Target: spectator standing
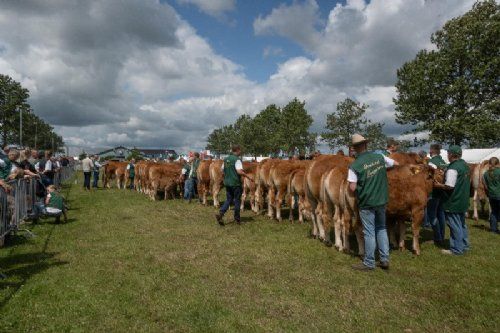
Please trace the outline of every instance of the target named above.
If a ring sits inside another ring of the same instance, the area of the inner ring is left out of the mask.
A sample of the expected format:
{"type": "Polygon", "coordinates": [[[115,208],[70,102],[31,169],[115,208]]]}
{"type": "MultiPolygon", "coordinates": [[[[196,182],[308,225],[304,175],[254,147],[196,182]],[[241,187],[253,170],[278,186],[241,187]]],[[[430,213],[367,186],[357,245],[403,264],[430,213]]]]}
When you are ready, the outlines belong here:
{"type": "Polygon", "coordinates": [[[45,185],[48,186],[53,184],[54,182],[54,173],[55,165],[53,165],[52,155],[51,151],[45,151],[44,158],[44,165],[42,173],[44,174],[45,178],[45,185]]]}
{"type": "Polygon", "coordinates": [[[135,169],[135,159],[132,158],[126,168],[128,171],[129,176],[128,176],[130,183],[129,188],[132,190],[134,187],[135,169]]]}
{"type": "Polygon", "coordinates": [[[487,195],[489,199],[490,207],[491,210],[489,222],[490,222],[490,231],[495,233],[500,234],[498,227],[498,222],[500,219],[500,167],[499,160],[496,156],[489,159],[489,170],[484,173],[483,177],[483,181],[487,195]]]}
{"type": "MultiPolygon", "coordinates": [[[[443,191],[440,189],[434,188],[429,197],[427,208],[427,220],[430,224],[433,230],[434,238],[434,244],[441,247],[444,243],[445,233],[445,213],[443,207],[443,191]]],[[[435,169],[445,170],[447,166],[446,162],[443,159],[440,154],[441,148],[441,144],[432,144],[430,147],[430,153],[431,157],[428,163],[428,165],[435,169]]]]}
{"type": "Polygon", "coordinates": [[[192,199],[196,196],[197,192],[197,170],[199,166],[200,162],[199,156],[200,156],[198,152],[195,152],[192,157],[191,160],[190,167],[188,175],[188,180],[186,184],[187,186],[187,194],[188,192],[187,198],[189,203],[191,203],[192,199]]]}
{"type": "Polygon", "coordinates": [[[448,148],[448,159],[450,163],[445,174],[445,184],[436,184],[435,187],[439,189],[443,189],[443,208],[445,212],[446,220],[450,229],[450,249],[443,249],[441,253],[451,255],[461,255],[469,250],[468,231],[465,219],[465,215],[469,206],[470,182],[470,170],[466,162],[461,158],[462,152],[460,146],[453,145],[448,148]]]}
{"type": "Polygon", "coordinates": [[[99,157],[96,155],[94,155],[93,158],[93,183],[92,187],[94,188],[98,188],[98,184],[100,172],[101,165],[99,161],[99,157]]]}
{"type": "Polygon", "coordinates": [[[82,168],[84,176],[84,185],[83,185],[86,190],[90,190],[90,185],[91,173],[93,169],[93,164],[92,160],[87,156],[89,155],[85,155],[85,157],[82,161],[82,168]]]}
{"type": "Polygon", "coordinates": [[[389,245],[386,227],[386,205],[388,201],[388,182],[386,169],[398,164],[397,162],[381,154],[367,151],[367,146],[368,140],[358,134],[352,135],[352,145],[357,155],[355,161],[350,165],[347,178],[350,191],[355,192],[358,199],[359,214],[363,227],[364,234],[365,252],[363,263],[357,264],[352,266],[353,270],[368,271],[375,269],[375,251],[377,243],[380,257],[380,262],[379,266],[383,269],[389,269],[389,245]]]}
{"type": "Polygon", "coordinates": [[[33,165],[34,167],[38,162],[38,151],[36,150],[31,150],[30,153],[30,155],[28,159],[29,163],[33,165]]]}
{"type": "Polygon", "coordinates": [[[237,224],[241,224],[240,211],[242,189],[242,185],[240,176],[248,178],[252,182],[254,181],[244,172],[242,162],[240,157],[241,153],[241,148],[237,145],[232,147],[232,151],[230,155],[225,158],[222,166],[222,170],[224,174],[224,184],[226,191],[226,199],[219,212],[216,216],[216,219],[220,226],[224,226],[223,217],[233,202],[234,205],[234,219],[237,224]]]}
{"type": "Polygon", "coordinates": [[[395,153],[398,151],[399,147],[399,143],[394,139],[390,138],[389,140],[388,138],[386,149],[383,153],[385,156],[389,156],[390,154],[395,153]]]}
{"type": "MultiPolygon", "coordinates": [[[[190,162],[192,162],[188,160],[187,162],[184,162],[184,165],[181,172],[181,175],[184,186],[184,199],[187,200],[189,199],[189,189],[188,180],[189,182],[188,176],[190,172],[190,162]]],[[[184,161],[183,158],[182,161],[184,161]]]]}
{"type": "Polygon", "coordinates": [[[31,152],[28,150],[24,150],[20,152],[20,158],[19,167],[23,169],[25,173],[26,174],[30,176],[38,176],[38,175],[34,166],[29,160],[31,156],[31,152]]]}

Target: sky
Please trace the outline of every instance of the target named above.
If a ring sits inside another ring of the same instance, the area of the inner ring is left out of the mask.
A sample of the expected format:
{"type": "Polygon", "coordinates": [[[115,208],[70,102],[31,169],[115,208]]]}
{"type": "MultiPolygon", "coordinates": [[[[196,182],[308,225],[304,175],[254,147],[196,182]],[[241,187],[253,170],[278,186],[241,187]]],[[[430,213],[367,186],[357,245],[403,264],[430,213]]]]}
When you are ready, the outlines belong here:
{"type": "Polygon", "coordinates": [[[233,122],[242,114],[255,115],[268,104],[284,105],[295,97],[305,101],[307,110],[315,119],[310,131],[322,133],[327,113],[333,112],[337,103],[347,97],[370,105],[367,117],[383,123],[386,134],[396,137],[408,129],[395,123],[393,99],[395,95],[396,70],[422,49],[431,49],[430,36],[448,20],[464,13],[472,7],[474,0],[293,0],[286,1],[251,0],[23,0],[19,1],[0,1],[0,73],[9,75],[30,90],[30,102],[36,114],[52,124],[73,152],[120,145],[157,148],[172,148],[181,152],[204,149],[208,135],[213,129],[233,122]]]}

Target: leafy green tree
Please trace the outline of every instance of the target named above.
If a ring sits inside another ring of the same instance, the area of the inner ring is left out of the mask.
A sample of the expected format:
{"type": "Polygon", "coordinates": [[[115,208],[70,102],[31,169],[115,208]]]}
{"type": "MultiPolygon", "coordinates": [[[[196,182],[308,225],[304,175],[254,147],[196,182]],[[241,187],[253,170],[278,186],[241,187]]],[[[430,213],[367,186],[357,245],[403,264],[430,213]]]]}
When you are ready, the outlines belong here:
{"type": "Polygon", "coordinates": [[[138,149],[134,148],[135,149],[132,149],[130,153],[126,158],[126,160],[131,161],[129,160],[135,159],[137,161],[142,160],[143,158],[142,154],[140,153],[138,149]]]}
{"type": "Polygon", "coordinates": [[[326,141],[332,150],[344,146],[349,146],[351,140],[351,136],[355,133],[361,133],[363,128],[368,122],[364,116],[369,105],[359,103],[350,98],[346,98],[345,100],[338,103],[336,111],[327,115],[326,126],[327,131],[322,134],[322,138],[326,141]]]}
{"type": "Polygon", "coordinates": [[[302,102],[295,98],[282,108],[278,131],[279,135],[278,136],[280,144],[280,148],[285,152],[292,154],[297,149],[303,153],[309,147],[311,139],[309,131],[309,128],[312,124],[313,120],[305,108],[305,101],[302,102]]]}
{"type": "Polygon", "coordinates": [[[255,136],[258,140],[255,144],[255,150],[257,155],[266,155],[270,153],[277,153],[280,149],[280,132],[281,110],[276,104],[271,104],[257,114],[254,118],[254,124],[255,136]]]}
{"type": "Polygon", "coordinates": [[[431,140],[455,144],[467,143],[473,147],[491,146],[497,144],[500,130],[500,87],[498,79],[500,71],[500,5],[493,0],[476,2],[471,10],[462,16],[448,21],[443,28],[432,35],[431,42],[436,45],[436,50],[419,52],[415,59],[403,65],[397,72],[397,96],[394,100],[396,107],[396,121],[401,124],[414,124],[414,132],[429,131],[431,140]]]}
{"type": "Polygon", "coordinates": [[[18,132],[19,126],[19,122],[15,120],[19,119],[19,111],[22,109],[26,111],[29,110],[29,105],[27,101],[29,94],[28,90],[22,87],[21,84],[15,81],[9,76],[0,74],[0,110],[1,132],[2,141],[3,145],[7,144],[11,140],[13,140],[13,133],[18,132]]]}
{"type": "Polygon", "coordinates": [[[387,136],[383,133],[383,124],[379,123],[374,123],[370,122],[363,128],[362,135],[369,140],[368,147],[371,150],[382,150],[386,148],[387,140],[388,140],[387,136]]]}

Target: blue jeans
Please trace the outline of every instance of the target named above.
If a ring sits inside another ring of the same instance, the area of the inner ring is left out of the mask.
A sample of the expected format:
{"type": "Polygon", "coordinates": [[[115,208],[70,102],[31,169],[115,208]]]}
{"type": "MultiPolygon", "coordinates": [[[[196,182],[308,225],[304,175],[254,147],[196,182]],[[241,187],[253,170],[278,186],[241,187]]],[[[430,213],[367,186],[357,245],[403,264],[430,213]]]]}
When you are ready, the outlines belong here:
{"type": "Polygon", "coordinates": [[[363,262],[366,267],[375,268],[375,251],[377,242],[380,256],[380,262],[389,262],[389,244],[386,227],[386,218],[385,205],[366,209],[360,209],[359,214],[363,225],[365,249],[365,254],[363,262]]]}
{"type": "Polygon", "coordinates": [[[430,223],[434,232],[434,242],[443,242],[445,238],[445,224],[446,226],[445,218],[445,214],[442,206],[442,202],[440,198],[430,198],[428,202],[427,209],[427,219],[430,223]]]}
{"type": "Polygon", "coordinates": [[[84,188],[88,189],[89,191],[90,189],[90,185],[91,173],[90,171],[88,172],[84,172],[84,188]]]}
{"type": "Polygon", "coordinates": [[[93,171],[93,187],[96,188],[98,187],[99,173],[99,171],[93,171]]]}
{"type": "Polygon", "coordinates": [[[231,203],[234,203],[234,217],[235,221],[240,221],[240,210],[242,191],[242,187],[240,186],[235,187],[229,186],[225,186],[226,192],[226,200],[220,209],[220,215],[224,215],[230,207],[231,203]]]}
{"type": "Polygon", "coordinates": [[[190,178],[185,181],[185,188],[184,199],[189,200],[194,198],[196,193],[197,181],[197,179],[195,178],[190,178]]]}
{"type": "Polygon", "coordinates": [[[500,198],[489,198],[489,201],[491,209],[490,220],[489,218],[490,226],[490,231],[494,232],[498,232],[498,222],[500,219],[500,198]]]}
{"type": "Polygon", "coordinates": [[[465,222],[465,213],[457,213],[445,212],[446,219],[450,230],[450,249],[452,253],[457,255],[461,255],[469,249],[468,232],[467,226],[465,222]]]}

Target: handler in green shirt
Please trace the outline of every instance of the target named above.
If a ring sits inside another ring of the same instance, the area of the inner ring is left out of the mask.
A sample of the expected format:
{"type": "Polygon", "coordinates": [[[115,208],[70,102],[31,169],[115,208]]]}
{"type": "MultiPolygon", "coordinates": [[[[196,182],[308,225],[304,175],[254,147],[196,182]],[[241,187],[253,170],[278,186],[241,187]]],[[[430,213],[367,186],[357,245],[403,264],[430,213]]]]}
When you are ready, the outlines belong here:
{"type": "Polygon", "coordinates": [[[500,167],[499,160],[496,156],[489,159],[489,170],[484,173],[483,177],[483,181],[489,201],[491,210],[490,217],[490,231],[495,233],[500,234],[498,227],[498,222],[500,219],[500,167]]]}
{"type": "MultiPolygon", "coordinates": [[[[428,201],[427,210],[427,220],[431,225],[434,235],[434,244],[437,246],[443,246],[445,235],[445,213],[443,207],[442,190],[438,189],[433,189],[428,201]]],[[[447,165],[443,159],[440,154],[441,150],[441,144],[432,144],[430,147],[430,153],[431,157],[428,163],[428,165],[436,169],[446,170],[447,165]]]]}
{"type": "Polygon", "coordinates": [[[355,192],[358,200],[359,215],[363,225],[365,252],[363,263],[353,265],[353,269],[363,271],[369,271],[375,269],[375,250],[378,242],[380,261],[379,266],[383,269],[389,269],[389,245],[386,227],[386,205],[388,202],[388,182],[386,169],[398,164],[397,162],[381,154],[367,151],[367,146],[368,140],[358,134],[352,135],[352,145],[356,153],[356,159],[350,166],[348,172],[349,191],[355,192]]]}
{"type": "Polygon", "coordinates": [[[470,169],[466,162],[461,158],[462,152],[460,146],[453,145],[448,148],[448,159],[450,163],[445,174],[445,184],[435,184],[434,188],[443,189],[443,207],[448,225],[450,229],[450,250],[443,249],[441,253],[451,255],[461,255],[469,249],[468,232],[467,226],[465,220],[465,215],[469,206],[470,182],[470,169]]]}
{"type": "Polygon", "coordinates": [[[134,189],[135,170],[135,159],[132,158],[126,168],[128,170],[129,174],[129,179],[130,183],[129,187],[131,190],[134,189]]]}
{"type": "Polygon", "coordinates": [[[234,204],[234,219],[238,226],[241,222],[240,215],[240,209],[242,190],[242,185],[240,176],[248,178],[253,183],[253,179],[251,178],[244,172],[242,162],[240,158],[241,152],[240,146],[236,145],[232,147],[232,153],[224,159],[224,162],[222,166],[222,170],[224,174],[224,183],[226,191],[226,200],[220,209],[219,213],[216,215],[216,219],[220,226],[224,226],[223,217],[233,202],[234,204]]]}

